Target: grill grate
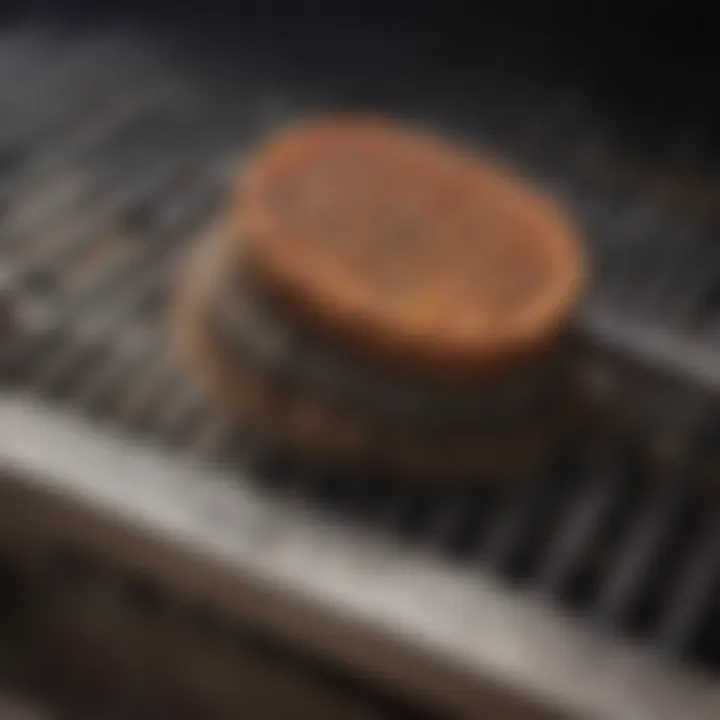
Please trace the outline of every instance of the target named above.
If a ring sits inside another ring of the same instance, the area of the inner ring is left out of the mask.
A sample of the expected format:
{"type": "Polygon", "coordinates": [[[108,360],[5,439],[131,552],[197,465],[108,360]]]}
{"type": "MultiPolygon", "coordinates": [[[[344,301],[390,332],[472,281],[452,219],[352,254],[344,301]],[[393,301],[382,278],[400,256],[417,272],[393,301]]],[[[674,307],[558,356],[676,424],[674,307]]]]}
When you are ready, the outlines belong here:
{"type": "MultiPolygon", "coordinates": [[[[618,399],[628,387],[671,408],[688,407],[688,422],[682,416],[670,429],[605,428],[534,481],[516,489],[479,489],[456,494],[404,490],[381,478],[341,477],[304,466],[258,445],[212,408],[174,365],[163,340],[163,316],[168,290],[185,247],[198,240],[211,222],[236,150],[246,147],[257,130],[305,107],[294,100],[299,94],[321,107],[332,94],[333,78],[302,85],[289,69],[285,88],[277,77],[228,79],[194,60],[180,40],[147,38],[130,31],[22,25],[0,31],[0,293],[9,320],[0,352],[1,381],[116,429],[214,463],[253,465],[273,491],[301,497],[451,559],[493,570],[511,583],[554,598],[603,627],[634,637],[715,670],[720,669],[720,618],[717,613],[720,507],[704,479],[712,471],[697,462],[698,427],[705,432],[707,403],[697,403],[698,388],[648,367],[617,360],[607,364],[618,399]]],[[[646,328],[670,329],[714,359],[720,324],[720,252],[712,240],[712,217],[707,207],[683,207],[691,180],[708,193],[718,184],[711,178],[678,180],[661,188],[650,183],[657,165],[621,161],[608,136],[566,100],[542,98],[531,129],[460,107],[451,87],[434,104],[448,111],[439,122],[460,133],[456,117],[470,117],[485,137],[565,194],[584,220],[596,251],[600,277],[588,308],[621,307],[646,328]],[[551,165],[547,156],[560,142],[566,146],[551,165]],[[620,198],[616,190],[616,177],[628,186],[620,198]]],[[[436,123],[433,113],[405,98],[410,111],[436,123]]]]}

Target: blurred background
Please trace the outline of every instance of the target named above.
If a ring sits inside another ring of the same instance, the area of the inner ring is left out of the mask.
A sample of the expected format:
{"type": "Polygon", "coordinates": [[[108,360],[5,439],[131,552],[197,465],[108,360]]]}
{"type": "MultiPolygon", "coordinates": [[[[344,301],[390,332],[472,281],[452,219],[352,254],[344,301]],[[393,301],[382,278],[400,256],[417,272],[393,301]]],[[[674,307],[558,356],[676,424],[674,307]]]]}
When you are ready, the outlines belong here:
{"type": "Polygon", "coordinates": [[[0,18],[0,718],[281,718],[305,714],[320,718],[720,718],[719,520],[715,478],[720,377],[720,168],[717,34],[709,2],[463,3],[206,2],[199,6],[163,2],[4,4],[0,18]],[[578,321],[616,413],[527,486],[446,491],[404,488],[385,478],[333,474],[303,465],[243,434],[186,381],[167,350],[163,328],[168,293],[184,250],[202,237],[224,203],[230,177],[255,141],[296,118],[340,108],[366,109],[412,119],[501,156],[560,198],[581,221],[592,259],[594,280],[578,321]]]}

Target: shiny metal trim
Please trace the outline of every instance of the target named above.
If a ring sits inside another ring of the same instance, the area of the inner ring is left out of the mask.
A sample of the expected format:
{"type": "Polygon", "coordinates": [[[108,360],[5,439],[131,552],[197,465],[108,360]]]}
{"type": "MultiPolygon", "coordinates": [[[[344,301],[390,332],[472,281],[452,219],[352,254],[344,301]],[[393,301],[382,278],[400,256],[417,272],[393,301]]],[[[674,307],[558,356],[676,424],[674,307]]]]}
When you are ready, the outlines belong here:
{"type": "Polygon", "coordinates": [[[524,597],[499,585],[478,570],[453,565],[319,515],[288,500],[280,500],[234,474],[169,456],[106,433],[86,422],[21,395],[0,393],[0,528],[31,538],[81,543],[130,566],[151,572],[175,591],[200,596],[241,619],[279,632],[310,650],[465,717],[521,718],[593,718],[599,720],[716,720],[720,715],[720,686],[607,636],[596,636],[537,597],[524,597]]]}

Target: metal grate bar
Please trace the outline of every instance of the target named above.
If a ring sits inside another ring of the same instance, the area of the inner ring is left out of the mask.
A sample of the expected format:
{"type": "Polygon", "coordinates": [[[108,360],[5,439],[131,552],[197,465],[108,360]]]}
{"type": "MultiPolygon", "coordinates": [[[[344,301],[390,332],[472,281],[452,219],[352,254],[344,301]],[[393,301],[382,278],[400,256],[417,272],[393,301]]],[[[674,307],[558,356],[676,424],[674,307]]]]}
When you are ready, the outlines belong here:
{"type": "Polygon", "coordinates": [[[713,507],[714,512],[710,513],[700,537],[689,555],[688,562],[676,584],[677,590],[670,595],[670,601],[664,611],[657,635],[660,646],[676,655],[684,655],[688,650],[694,634],[701,625],[704,613],[712,606],[720,575],[720,528],[717,521],[717,509],[713,507]]]}
{"type": "MultiPolygon", "coordinates": [[[[44,318],[44,328],[51,330],[49,339],[42,327],[39,333],[28,336],[27,342],[14,345],[0,358],[0,365],[7,365],[38,351],[39,347],[61,337],[70,325],[94,337],[105,332],[106,337],[131,317],[134,310],[141,309],[148,299],[161,291],[162,277],[167,283],[173,262],[168,263],[165,275],[158,275],[155,264],[167,260],[168,251],[176,249],[181,234],[187,237],[188,231],[205,217],[217,191],[217,186],[209,181],[204,188],[194,183],[187,185],[184,190],[175,183],[173,204],[163,209],[156,220],[154,232],[155,240],[145,247],[139,242],[140,248],[124,262],[111,265],[105,273],[95,274],[86,285],[64,297],[58,307],[48,306],[49,317],[44,318]],[[140,274],[140,283],[136,278],[140,274]]],[[[66,358],[73,354],[69,347],[62,353],[66,358]]],[[[58,361],[59,368],[65,367],[66,359],[62,358],[58,361]]],[[[192,166],[185,166],[184,171],[189,173],[192,166]]],[[[54,376],[58,372],[52,369],[49,375],[54,376]]]]}
{"type": "Polygon", "coordinates": [[[559,524],[546,552],[544,561],[537,573],[538,588],[549,594],[559,594],[570,576],[583,561],[599,534],[610,510],[618,500],[618,486],[622,479],[617,477],[617,469],[612,467],[601,467],[593,470],[588,481],[580,486],[563,521],[559,524]]]}
{"type": "Polygon", "coordinates": [[[504,570],[512,561],[514,555],[522,548],[530,527],[548,489],[546,483],[537,478],[519,480],[519,487],[513,490],[499,509],[490,529],[485,547],[481,549],[481,557],[484,563],[499,571],[504,570]]]}
{"type": "Polygon", "coordinates": [[[644,510],[617,551],[617,556],[613,565],[609,568],[595,604],[594,612],[599,623],[614,626],[621,622],[643,585],[643,581],[652,566],[657,562],[661,562],[660,553],[662,545],[667,539],[672,526],[672,521],[681,506],[687,486],[687,477],[682,472],[676,472],[663,480],[662,486],[648,500],[644,510]]]}

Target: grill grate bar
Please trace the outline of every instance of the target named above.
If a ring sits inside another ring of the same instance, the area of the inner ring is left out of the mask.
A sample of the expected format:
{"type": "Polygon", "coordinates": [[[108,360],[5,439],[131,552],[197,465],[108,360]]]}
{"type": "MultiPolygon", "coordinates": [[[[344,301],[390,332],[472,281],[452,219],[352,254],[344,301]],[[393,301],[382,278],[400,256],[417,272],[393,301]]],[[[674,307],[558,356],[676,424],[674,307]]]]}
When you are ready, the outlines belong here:
{"type": "Polygon", "coordinates": [[[501,571],[509,564],[514,554],[522,544],[536,510],[547,490],[546,484],[537,478],[519,480],[521,486],[505,498],[488,534],[488,540],[484,548],[480,551],[483,562],[495,570],[501,571]]]}
{"type": "Polygon", "coordinates": [[[208,412],[204,418],[195,436],[191,441],[188,451],[199,459],[207,461],[216,461],[229,446],[232,441],[234,432],[234,426],[230,418],[219,412],[208,412]]]}
{"type": "Polygon", "coordinates": [[[549,594],[558,594],[572,574],[583,561],[594,540],[598,537],[609,512],[618,499],[619,482],[617,470],[611,466],[593,470],[590,479],[578,489],[574,501],[550,542],[544,560],[537,573],[537,583],[540,590],[549,594]]]}
{"type": "Polygon", "coordinates": [[[451,548],[462,555],[476,553],[478,549],[480,516],[486,514],[484,510],[491,504],[492,500],[489,493],[478,494],[470,497],[460,493],[457,497],[452,497],[442,505],[432,526],[428,539],[434,547],[451,548]]]}
{"type": "Polygon", "coordinates": [[[630,529],[625,540],[618,549],[616,560],[607,572],[595,604],[594,613],[597,621],[602,625],[614,626],[622,622],[642,587],[645,578],[654,564],[661,561],[660,554],[663,543],[667,541],[672,528],[673,520],[682,504],[687,486],[687,478],[683,472],[675,471],[665,479],[652,500],[648,501],[641,515],[630,529]]]}
{"type": "MultiPolygon", "coordinates": [[[[11,222],[20,223],[23,219],[14,217],[19,210],[32,214],[37,197],[43,201],[43,185],[48,179],[61,178],[67,173],[69,167],[73,167],[83,155],[87,156],[103,144],[110,133],[121,128],[125,123],[144,116],[154,108],[162,107],[163,101],[168,102],[172,100],[172,89],[159,84],[152,85],[148,79],[128,78],[128,87],[114,87],[107,101],[102,106],[102,110],[90,120],[83,122],[77,119],[68,121],[69,129],[52,146],[35,148],[27,157],[17,177],[4,188],[3,201],[15,211],[8,217],[2,230],[13,230],[11,222]]],[[[4,243],[17,244],[19,233],[10,233],[6,236],[4,243]]]]}
{"type": "MultiPolygon", "coordinates": [[[[30,379],[32,385],[42,391],[49,391],[66,382],[77,366],[83,362],[87,350],[91,348],[102,348],[121,324],[132,319],[134,314],[140,311],[144,302],[154,293],[157,288],[152,272],[148,272],[139,280],[134,283],[134,291],[121,298],[114,298],[114,303],[102,308],[95,308],[92,320],[85,323],[86,330],[77,336],[71,334],[66,343],[59,352],[49,357],[46,363],[39,363],[30,379]]],[[[122,361],[124,353],[123,348],[133,347],[142,341],[144,333],[142,329],[134,329],[126,335],[129,339],[119,343],[117,361],[122,361]]],[[[102,368],[94,368],[86,381],[92,383],[95,376],[103,372],[102,368]]]]}
{"type": "MultiPolygon", "coordinates": [[[[140,175],[142,169],[138,168],[138,176],[128,176],[126,187],[121,189],[116,188],[100,202],[94,205],[92,213],[84,214],[55,235],[56,229],[51,229],[54,236],[48,248],[41,240],[39,249],[35,243],[25,250],[18,263],[12,269],[11,279],[16,286],[23,287],[53,278],[57,273],[57,268],[71,266],[90,250],[95,250],[112,226],[122,222],[123,214],[132,211],[137,204],[153,196],[160,198],[172,190],[172,183],[187,164],[187,158],[161,163],[140,175]]],[[[38,222],[39,218],[32,218],[36,233],[46,231],[47,223],[38,222]]],[[[21,238],[25,235],[21,233],[16,236],[21,238]]]]}
{"type": "Polygon", "coordinates": [[[686,652],[696,630],[701,623],[703,614],[712,604],[720,576],[720,528],[715,511],[707,521],[701,536],[689,557],[688,563],[677,582],[677,591],[671,594],[668,606],[664,610],[657,634],[659,646],[673,654],[681,655],[686,652]]]}
{"type": "MultiPolygon", "coordinates": [[[[155,241],[133,254],[124,262],[110,266],[105,273],[97,274],[83,287],[64,299],[58,308],[48,308],[52,315],[46,321],[50,333],[40,333],[28,336],[26,342],[17,342],[0,355],[0,367],[12,366],[20,360],[38,352],[42,346],[59,339],[72,327],[84,328],[92,336],[97,335],[99,328],[105,328],[108,335],[116,331],[119,323],[127,321],[135,308],[141,308],[150,296],[160,291],[156,264],[167,259],[168,252],[174,250],[179,236],[188,237],[189,229],[197,226],[207,215],[217,193],[216,184],[208,182],[205,187],[194,184],[187,185],[182,191],[177,186],[173,205],[165,209],[158,217],[154,233],[155,241]],[[135,277],[140,272],[145,292],[138,292],[135,277]]],[[[65,369],[67,358],[62,358],[58,369],[65,369]]],[[[57,370],[50,370],[50,380],[57,374],[57,370]]]]}
{"type": "Polygon", "coordinates": [[[126,332],[117,340],[116,347],[112,350],[101,344],[101,355],[91,367],[87,368],[79,379],[74,396],[79,407],[84,408],[92,413],[108,406],[113,397],[124,384],[125,379],[140,367],[146,356],[150,330],[137,327],[133,332],[126,332]]]}
{"type": "Polygon", "coordinates": [[[168,369],[171,365],[161,342],[157,340],[148,347],[148,353],[144,358],[133,384],[128,390],[124,397],[119,399],[115,416],[124,427],[137,427],[152,412],[152,408],[157,406],[164,391],[173,388],[172,380],[168,369]]]}
{"type": "Polygon", "coordinates": [[[164,441],[172,444],[182,432],[193,417],[197,416],[204,407],[202,394],[195,385],[182,383],[180,373],[173,384],[173,393],[162,406],[155,419],[153,425],[154,434],[164,441]]]}

